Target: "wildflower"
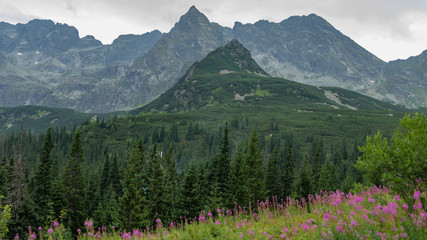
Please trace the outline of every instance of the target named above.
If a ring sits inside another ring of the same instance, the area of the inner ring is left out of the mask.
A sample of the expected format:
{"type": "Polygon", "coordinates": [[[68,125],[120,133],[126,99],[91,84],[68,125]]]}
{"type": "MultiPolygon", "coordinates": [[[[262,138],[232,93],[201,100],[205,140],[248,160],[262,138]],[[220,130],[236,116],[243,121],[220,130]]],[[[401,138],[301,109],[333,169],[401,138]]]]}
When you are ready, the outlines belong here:
{"type": "Polygon", "coordinates": [[[31,237],[31,239],[36,239],[38,237],[34,234],[32,234],[31,237]]]}
{"type": "Polygon", "coordinates": [[[269,239],[272,239],[272,237],[273,236],[269,235],[269,239]]]}
{"type": "Polygon", "coordinates": [[[404,209],[408,209],[408,205],[404,203],[402,206],[404,209]]]}
{"type": "Polygon", "coordinates": [[[49,228],[47,232],[49,235],[53,232],[53,229],[51,228],[49,228]]]}
{"type": "Polygon", "coordinates": [[[327,221],[328,221],[328,220],[330,217],[331,216],[327,213],[325,213],[324,216],[324,220],[327,221]]]}
{"type": "Polygon", "coordinates": [[[220,223],[217,219],[216,224],[216,225],[220,225],[220,223]]]}
{"type": "Polygon", "coordinates": [[[14,239],[20,239],[19,235],[17,235],[19,234],[15,235],[14,239]]]}
{"type": "Polygon", "coordinates": [[[351,226],[357,227],[358,225],[358,224],[357,220],[352,220],[351,222],[351,226]]]}
{"type": "Polygon", "coordinates": [[[251,236],[255,233],[251,230],[249,230],[249,235],[251,235],[251,236]]]}
{"type": "Polygon", "coordinates": [[[304,231],[307,231],[309,227],[308,228],[308,224],[304,224],[303,227],[304,231]]]}
{"type": "Polygon", "coordinates": [[[58,221],[55,220],[53,224],[54,227],[60,226],[59,225],[58,221]]]}
{"type": "Polygon", "coordinates": [[[322,231],[322,235],[325,239],[327,236],[327,234],[323,232],[322,231]]]}
{"type": "Polygon", "coordinates": [[[209,210],[208,215],[210,217],[212,217],[212,214],[209,210]]]}
{"type": "Polygon", "coordinates": [[[217,208],[217,213],[220,213],[221,211],[221,209],[219,208],[217,208]]]}
{"type": "Polygon", "coordinates": [[[281,237],[283,240],[286,236],[287,235],[283,233],[282,235],[281,233],[281,237]]]}
{"type": "Polygon", "coordinates": [[[42,227],[40,225],[38,228],[39,231],[42,231],[42,227]]]}
{"type": "Polygon", "coordinates": [[[156,223],[161,223],[161,219],[160,221],[159,217],[156,221],[156,223]]]}
{"type": "Polygon", "coordinates": [[[399,201],[400,199],[400,198],[397,194],[395,197],[395,201],[399,201]]]}
{"type": "Polygon", "coordinates": [[[239,236],[241,238],[245,237],[244,236],[242,232],[239,236]]]}
{"type": "Polygon", "coordinates": [[[420,195],[420,191],[416,191],[414,194],[414,199],[418,199],[420,195]]]}
{"type": "Polygon", "coordinates": [[[371,198],[369,198],[369,202],[374,203],[375,201],[375,199],[371,198]]]}
{"type": "Polygon", "coordinates": [[[307,224],[311,224],[312,223],[312,219],[311,218],[307,220],[307,224]]]}
{"type": "Polygon", "coordinates": [[[315,224],[312,226],[313,229],[317,229],[318,226],[315,224]]]}

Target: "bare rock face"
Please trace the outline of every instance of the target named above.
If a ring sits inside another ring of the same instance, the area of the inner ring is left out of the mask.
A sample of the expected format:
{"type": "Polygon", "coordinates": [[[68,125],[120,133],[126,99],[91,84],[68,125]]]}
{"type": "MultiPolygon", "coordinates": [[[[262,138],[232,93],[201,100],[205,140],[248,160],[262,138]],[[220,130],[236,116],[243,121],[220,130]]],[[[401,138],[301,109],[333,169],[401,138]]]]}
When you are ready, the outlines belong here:
{"type": "Polygon", "coordinates": [[[162,33],[155,31],[141,35],[128,35],[120,36],[110,45],[104,45],[92,36],[80,38],[76,29],[65,24],[56,24],[49,20],[33,20],[26,24],[20,24],[14,25],[0,22],[0,106],[39,105],[70,108],[85,112],[107,112],[116,110],[117,83],[120,78],[124,76],[135,58],[147,52],[161,38],[162,33]]]}
{"type": "Polygon", "coordinates": [[[262,20],[252,24],[242,24],[237,21],[232,29],[213,23],[193,6],[174,26],[169,33],[163,34],[155,31],[141,35],[121,35],[110,45],[104,45],[92,36],[80,38],[76,29],[68,25],[55,23],[49,20],[33,20],[26,24],[16,24],[0,23],[0,106],[41,105],[70,108],[85,112],[105,112],[130,109],[150,101],[164,92],[175,84],[195,62],[202,60],[208,53],[236,38],[250,53],[266,74],[316,86],[336,86],[360,92],[376,98],[411,107],[423,107],[427,105],[426,70],[426,52],[414,58],[386,63],[379,59],[333,27],[324,19],[314,14],[291,17],[279,23],[274,23],[262,20]]]}

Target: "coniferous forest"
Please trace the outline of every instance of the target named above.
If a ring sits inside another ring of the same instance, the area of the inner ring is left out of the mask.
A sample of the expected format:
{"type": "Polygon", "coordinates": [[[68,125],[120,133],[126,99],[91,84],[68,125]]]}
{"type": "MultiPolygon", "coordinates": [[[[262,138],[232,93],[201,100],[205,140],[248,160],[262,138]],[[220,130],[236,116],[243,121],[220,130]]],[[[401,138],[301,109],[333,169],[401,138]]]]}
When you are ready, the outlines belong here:
{"type": "Polygon", "coordinates": [[[354,167],[359,154],[357,141],[351,147],[347,139],[342,139],[342,144],[327,146],[320,137],[306,139],[303,149],[291,134],[279,133],[277,124],[272,123],[269,127],[273,135],[268,143],[255,127],[251,128],[248,119],[226,123],[210,133],[200,122],[165,125],[125,141],[127,144],[118,145],[99,138],[94,141],[88,137],[90,128],[114,130],[114,119],[89,123],[71,130],[52,128],[41,134],[34,134],[24,128],[18,133],[8,134],[1,139],[1,178],[0,195],[4,196],[2,203],[11,205],[12,213],[8,229],[10,239],[17,234],[25,236],[28,226],[48,226],[55,220],[59,221],[73,234],[88,218],[100,226],[114,226],[118,229],[132,229],[144,226],[154,226],[157,218],[166,223],[179,221],[183,217],[193,218],[201,211],[220,207],[231,208],[236,204],[247,207],[250,202],[254,203],[269,196],[301,198],[320,190],[334,190],[338,188],[349,191],[354,183],[362,181],[362,175],[354,167]],[[183,161],[188,154],[185,143],[203,154],[203,159],[192,158],[187,162],[183,161]],[[231,136],[240,128],[247,128],[249,133],[238,142],[233,142],[231,136]]]}

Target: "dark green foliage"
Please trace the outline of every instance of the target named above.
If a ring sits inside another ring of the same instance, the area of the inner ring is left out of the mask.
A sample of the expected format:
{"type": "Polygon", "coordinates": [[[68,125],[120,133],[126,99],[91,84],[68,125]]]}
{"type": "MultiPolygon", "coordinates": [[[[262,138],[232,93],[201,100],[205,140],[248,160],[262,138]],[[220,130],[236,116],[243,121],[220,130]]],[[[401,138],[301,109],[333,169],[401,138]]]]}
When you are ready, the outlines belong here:
{"type": "Polygon", "coordinates": [[[182,210],[182,216],[186,216],[188,218],[192,218],[198,215],[202,208],[203,204],[201,200],[201,181],[198,175],[198,171],[197,167],[194,163],[190,163],[186,172],[185,173],[182,185],[181,200],[180,207],[182,210]]]}
{"type": "Polygon", "coordinates": [[[264,168],[262,164],[262,157],[261,152],[259,148],[258,134],[256,128],[254,128],[248,144],[245,151],[246,152],[245,156],[248,169],[247,175],[248,181],[247,179],[247,184],[249,191],[249,197],[250,201],[255,202],[258,200],[261,200],[265,198],[264,183],[264,168]]]}
{"type": "Polygon", "coordinates": [[[229,186],[230,198],[238,204],[242,206],[246,206],[250,200],[249,195],[249,190],[247,185],[248,167],[247,162],[246,164],[245,154],[242,147],[240,145],[238,151],[232,163],[230,173],[229,182],[229,186]]]}
{"type": "Polygon", "coordinates": [[[296,187],[296,193],[298,197],[296,198],[305,198],[306,201],[308,201],[308,195],[312,193],[312,189],[311,174],[312,170],[310,165],[306,157],[305,157],[301,166],[301,168],[296,187]]]}
{"type": "Polygon", "coordinates": [[[315,151],[315,155],[312,162],[312,191],[314,192],[318,192],[322,189],[321,188],[319,185],[319,179],[321,175],[321,153],[320,146],[317,146],[315,151]]]}
{"type": "Polygon", "coordinates": [[[49,224],[49,220],[47,214],[50,207],[49,206],[52,202],[51,196],[52,190],[52,165],[51,152],[54,147],[52,137],[51,128],[49,128],[46,133],[41,150],[41,152],[33,181],[34,181],[34,188],[32,197],[34,201],[35,205],[35,212],[39,222],[44,225],[49,224]]]}
{"type": "Polygon", "coordinates": [[[191,141],[195,140],[194,128],[191,122],[188,127],[187,132],[185,136],[185,138],[187,141],[191,141]]]}
{"type": "Polygon", "coordinates": [[[170,141],[174,142],[178,142],[179,141],[178,130],[178,126],[175,122],[171,127],[169,136],[170,140],[170,141]]]}
{"type": "Polygon", "coordinates": [[[110,174],[109,172],[110,179],[109,179],[112,189],[115,193],[116,196],[121,196],[122,192],[122,188],[120,180],[121,180],[117,159],[117,155],[114,155],[112,165],[111,163],[110,174]]]}
{"type": "Polygon", "coordinates": [[[222,136],[223,137],[221,146],[219,154],[213,159],[210,171],[211,176],[209,179],[211,187],[210,191],[211,203],[211,207],[216,207],[221,204],[228,203],[232,201],[232,199],[227,199],[229,198],[228,191],[229,185],[230,157],[231,157],[230,150],[230,144],[228,131],[228,124],[226,124],[222,136]]]}
{"type": "Polygon", "coordinates": [[[122,184],[123,188],[123,193],[119,200],[118,209],[118,214],[119,218],[118,221],[122,229],[134,229],[139,227],[148,225],[146,209],[144,207],[146,204],[146,199],[144,195],[144,186],[145,184],[143,180],[144,152],[142,144],[143,143],[135,141],[132,150],[132,152],[126,163],[126,167],[122,184]]]}
{"type": "Polygon", "coordinates": [[[0,160],[0,196],[6,196],[8,190],[10,186],[9,185],[9,179],[10,167],[8,162],[5,156],[3,156],[0,160]]]}
{"type": "Polygon", "coordinates": [[[320,176],[318,185],[320,190],[328,192],[337,190],[338,186],[338,181],[336,172],[336,168],[333,162],[329,160],[327,160],[323,165],[320,172],[320,176]]]}
{"type": "Polygon", "coordinates": [[[85,179],[83,175],[81,165],[84,161],[83,154],[83,149],[81,139],[81,133],[79,128],[75,134],[72,142],[70,151],[68,159],[68,163],[65,169],[64,176],[64,180],[66,203],[66,221],[67,225],[72,231],[73,235],[77,234],[76,230],[81,227],[87,215],[84,201],[85,191],[85,179]]]}
{"type": "Polygon", "coordinates": [[[155,144],[153,150],[151,154],[150,169],[150,176],[149,174],[150,180],[150,184],[148,190],[148,196],[147,200],[148,210],[148,220],[150,225],[155,225],[157,219],[165,220],[167,212],[165,199],[165,195],[164,174],[159,153],[155,144]]]}
{"type": "Polygon", "coordinates": [[[170,222],[178,219],[179,215],[179,188],[178,175],[175,166],[175,159],[173,155],[173,149],[170,145],[168,151],[164,159],[165,165],[165,178],[164,182],[165,190],[165,201],[169,207],[167,209],[166,219],[162,219],[163,222],[170,222]]]}
{"type": "Polygon", "coordinates": [[[100,181],[99,187],[100,195],[102,196],[105,192],[109,186],[111,182],[110,175],[110,164],[108,155],[106,155],[106,158],[103,165],[100,181]]]}
{"type": "Polygon", "coordinates": [[[278,150],[279,149],[275,148],[272,155],[270,157],[267,167],[266,174],[265,187],[267,196],[271,197],[272,196],[281,196],[281,188],[280,179],[281,181],[280,174],[279,155],[278,150]]]}
{"type": "Polygon", "coordinates": [[[281,174],[282,180],[282,197],[285,198],[291,196],[293,189],[292,189],[294,185],[294,177],[295,161],[293,152],[293,148],[292,141],[288,141],[288,150],[283,167],[282,168],[281,174]]]}

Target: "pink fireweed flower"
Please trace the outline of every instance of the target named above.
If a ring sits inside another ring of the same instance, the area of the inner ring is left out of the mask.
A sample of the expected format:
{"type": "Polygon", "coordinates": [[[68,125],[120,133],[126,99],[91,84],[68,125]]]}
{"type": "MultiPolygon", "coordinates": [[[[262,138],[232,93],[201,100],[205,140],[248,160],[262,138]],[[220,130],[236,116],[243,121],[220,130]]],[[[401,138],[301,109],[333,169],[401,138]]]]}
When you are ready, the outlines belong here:
{"type": "Polygon", "coordinates": [[[414,199],[418,199],[420,195],[420,191],[416,191],[414,194],[414,199]]]}
{"type": "Polygon", "coordinates": [[[307,224],[311,224],[312,223],[312,219],[311,218],[307,220],[307,224]]]}
{"type": "Polygon", "coordinates": [[[352,220],[351,222],[351,226],[357,227],[358,225],[358,224],[357,220],[352,220]]]}
{"type": "Polygon", "coordinates": [[[327,221],[329,220],[330,216],[328,213],[325,213],[324,216],[324,220],[327,221]]]}
{"type": "Polygon", "coordinates": [[[242,232],[239,236],[241,238],[245,237],[244,236],[242,232]]]}
{"type": "Polygon", "coordinates": [[[216,225],[220,225],[220,223],[217,219],[216,224],[216,225]]]}
{"type": "Polygon", "coordinates": [[[313,229],[317,229],[318,226],[315,224],[312,226],[313,229]]]}
{"type": "Polygon", "coordinates": [[[58,221],[55,220],[53,224],[54,227],[59,226],[59,225],[58,221]]]}
{"type": "Polygon", "coordinates": [[[371,198],[369,198],[369,202],[374,203],[375,201],[375,199],[371,198]]]}
{"type": "Polygon", "coordinates": [[[287,235],[283,233],[282,235],[281,233],[281,237],[283,240],[286,236],[287,235]]]}
{"type": "Polygon", "coordinates": [[[402,207],[405,209],[408,209],[408,205],[404,203],[403,203],[402,207]]]}
{"type": "Polygon", "coordinates": [[[212,215],[212,214],[209,210],[208,215],[210,218],[212,215]]]}
{"type": "Polygon", "coordinates": [[[360,205],[358,205],[357,208],[358,211],[362,211],[362,206],[360,205]]]}
{"type": "Polygon", "coordinates": [[[249,230],[249,235],[251,235],[251,236],[255,233],[251,230],[249,230]]]}
{"type": "Polygon", "coordinates": [[[40,225],[38,228],[39,231],[42,231],[42,227],[40,225]]]}
{"type": "Polygon", "coordinates": [[[19,235],[17,235],[19,234],[15,235],[14,239],[20,239],[19,235]]]}
{"type": "Polygon", "coordinates": [[[219,208],[217,208],[217,213],[220,213],[221,211],[221,209],[219,208]]]}
{"type": "Polygon", "coordinates": [[[307,231],[309,227],[308,224],[304,224],[303,226],[303,230],[306,231],[307,231]]]}
{"type": "Polygon", "coordinates": [[[53,229],[51,228],[49,228],[47,232],[49,235],[53,232],[53,229]]]}
{"type": "Polygon", "coordinates": [[[31,237],[31,239],[36,239],[38,237],[34,234],[32,234],[31,237]]]}
{"type": "Polygon", "coordinates": [[[400,198],[397,194],[395,197],[395,201],[399,201],[400,199],[400,198]]]}

